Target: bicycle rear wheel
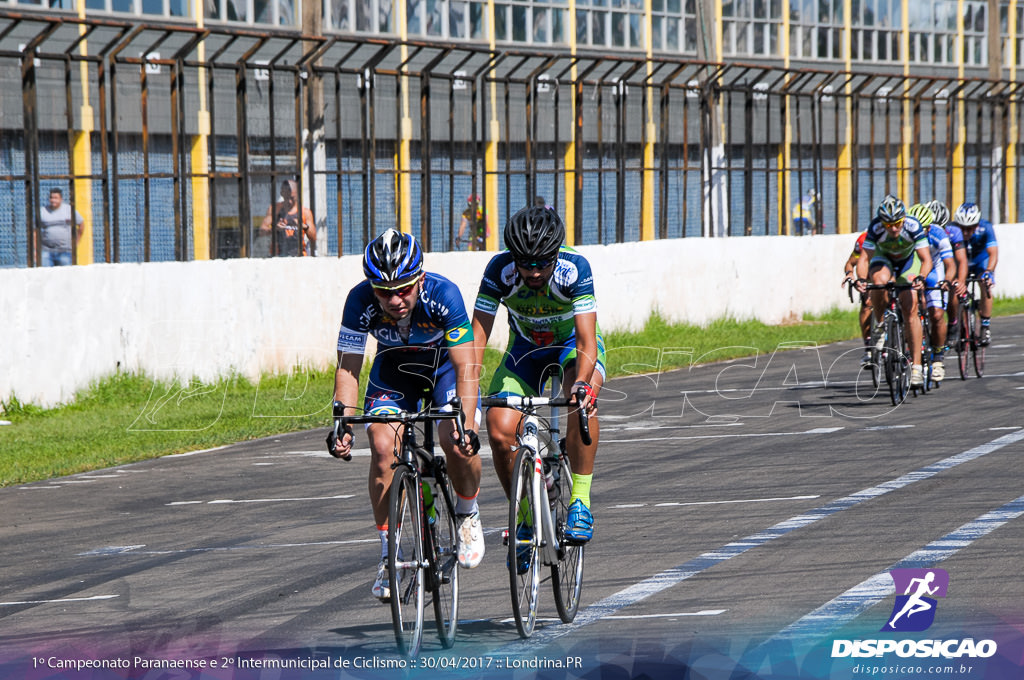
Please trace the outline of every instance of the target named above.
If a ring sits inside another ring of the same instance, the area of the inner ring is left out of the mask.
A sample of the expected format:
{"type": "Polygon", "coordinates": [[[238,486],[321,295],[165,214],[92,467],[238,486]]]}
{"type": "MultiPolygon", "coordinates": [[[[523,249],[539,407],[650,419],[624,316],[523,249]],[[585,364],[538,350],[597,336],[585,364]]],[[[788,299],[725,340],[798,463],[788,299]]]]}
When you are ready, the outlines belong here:
{"type": "Polygon", "coordinates": [[[432,589],[434,613],[440,642],[444,648],[449,648],[454,644],[458,622],[459,574],[457,555],[457,527],[454,510],[454,493],[447,475],[443,473],[435,473],[432,486],[433,494],[433,516],[428,515],[429,528],[432,546],[432,589]]]}
{"type": "Polygon", "coordinates": [[[400,652],[412,656],[418,654],[422,640],[424,616],[423,537],[421,526],[421,491],[416,475],[406,467],[401,466],[396,469],[390,492],[387,566],[389,578],[391,613],[396,642],[400,652]]]}
{"type": "Polygon", "coordinates": [[[512,604],[516,626],[521,637],[527,638],[532,635],[536,622],[540,580],[540,570],[537,539],[535,527],[539,525],[539,511],[532,490],[534,463],[532,452],[524,448],[516,455],[510,489],[508,549],[508,563],[512,604]],[[525,567],[520,574],[520,566],[525,567]]]}
{"type": "Polygon", "coordinates": [[[559,478],[557,482],[558,491],[554,506],[554,520],[559,549],[559,561],[552,566],[552,579],[556,608],[562,621],[567,624],[574,620],[579,606],[582,587],[584,563],[584,545],[568,545],[564,537],[572,490],[572,474],[568,458],[563,454],[560,459],[559,478]]]}
{"type": "Polygon", "coordinates": [[[923,384],[921,390],[922,393],[927,393],[931,387],[932,367],[931,323],[927,313],[927,307],[925,307],[925,314],[920,315],[922,336],[921,349],[921,361],[923,376],[923,384]]]}

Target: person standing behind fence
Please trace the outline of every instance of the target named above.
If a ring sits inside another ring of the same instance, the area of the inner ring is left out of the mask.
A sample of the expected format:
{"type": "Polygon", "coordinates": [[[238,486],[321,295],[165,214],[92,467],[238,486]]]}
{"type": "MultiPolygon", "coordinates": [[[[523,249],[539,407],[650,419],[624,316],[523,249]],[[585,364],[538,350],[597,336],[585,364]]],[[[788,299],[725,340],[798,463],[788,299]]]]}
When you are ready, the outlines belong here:
{"type": "Polygon", "coordinates": [[[298,192],[297,182],[293,180],[286,180],[281,183],[280,193],[281,199],[269,208],[261,226],[261,231],[270,233],[271,239],[270,253],[272,257],[303,256],[314,252],[317,237],[314,219],[310,209],[303,206],[301,224],[299,219],[298,192]],[[309,249],[307,253],[306,239],[308,239],[309,249]]]}
{"type": "Polygon", "coordinates": [[[818,198],[818,192],[814,189],[810,189],[793,208],[792,218],[793,220],[793,234],[799,235],[820,233],[817,228],[817,215],[816,211],[818,198]]]}
{"type": "Polygon", "coordinates": [[[457,244],[467,243],[467,250],[478,251],[486,250],[487,222],[479,196],[474,194],[467,197],[467,207],[461,216],[457,239],[457,244]]]}
{"type": "Polygon", "coordinates": [[[49,194],[49,205],[41,207],[40,216],[40,225],[41,253],[40,266],[46,267],[55,266],[69,266],[73,264],[72,255],[72,237],[76,246],[81,238],[84,219],[82,215],[68,204],[63,203],[62,189],[52,188],[49,194]],[[73,236],[71,225],[73,215],[76,227],[73,236]]]}

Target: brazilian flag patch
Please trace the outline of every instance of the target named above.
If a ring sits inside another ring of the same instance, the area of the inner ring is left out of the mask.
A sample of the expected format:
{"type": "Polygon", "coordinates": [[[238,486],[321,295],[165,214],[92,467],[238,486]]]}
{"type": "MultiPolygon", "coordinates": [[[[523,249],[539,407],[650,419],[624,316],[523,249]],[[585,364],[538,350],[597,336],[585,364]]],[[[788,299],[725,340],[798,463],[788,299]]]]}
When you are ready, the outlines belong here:
{"type": "Polygon", "coordinates": [[[454,328],[448,331],[445,336],[447,341],[452,345],[459,344],[469,339],[468,336],[470,332],[470,328],[466,326],[459,326],[461,327],[454,328]]]}

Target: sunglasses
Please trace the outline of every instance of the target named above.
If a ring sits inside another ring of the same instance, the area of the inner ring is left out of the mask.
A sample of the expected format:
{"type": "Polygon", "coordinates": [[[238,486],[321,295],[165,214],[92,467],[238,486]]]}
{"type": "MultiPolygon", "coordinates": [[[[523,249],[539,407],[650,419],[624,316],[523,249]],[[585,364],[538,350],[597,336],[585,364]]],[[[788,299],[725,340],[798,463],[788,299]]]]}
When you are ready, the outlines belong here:
{"type": "Polygon", "coordinates": [[[410,283],[397,287],[373,286],[374,293],[384,299],[388,299],[393,295],[397,295],[402,298],[408,297],[413,291],[419,280],[418,278],[410,283]]]}
{"type": "Polygon", "coordinates": [[[901,217],[901,219],[891,222],[889,222],[882,220],[882,225],[885,227],[891,227],[902,226],[904,221],[901,217]]]}
{"type": "Polygon", "coordinates": [[[544,270],[551,266],[554,260],[535,261],[524,261],[516,260],[515,264],[519,268],[525,270],[544,270]]]}

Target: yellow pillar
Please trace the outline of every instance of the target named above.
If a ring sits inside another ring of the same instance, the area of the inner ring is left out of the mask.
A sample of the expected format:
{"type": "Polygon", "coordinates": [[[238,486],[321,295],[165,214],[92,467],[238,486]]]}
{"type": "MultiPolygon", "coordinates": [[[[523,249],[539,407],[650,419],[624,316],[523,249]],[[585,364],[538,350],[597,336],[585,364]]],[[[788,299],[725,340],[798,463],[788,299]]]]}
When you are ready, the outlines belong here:
{"type": "MultiPolygon", "coordinates": [[[[87,61],[81,61],[79,71],[82,106],[78,109],[82,128],[73,132],[71,155],[75,208],[84,218],[81,237],[76,246],[76,264],[90,264],[94,261],[93,254],[94,238],[92,212],[92,171],[91,134],[94,127],[93,110],[89,103],[89,67],[87,61]]],[[[86,0],[77,0],[78,18],[85,19],[86,0]]],[[[87,41],[83,40],[79,47],[80,56],[88,56],[87,41]]],[[[84,35],[87,29],[84,24],[79,24],[79,34],[84,35]]]]}
{"type": "MultiPolygon", "coordinates": [[[[1010,102],[1008,113],[1009,125],[1006,152],[1006,193],[1005,197],[1006,211],[1004,218],[1007,223],[1014,223],[1018,222],[1017,203],[1017,183],[1016,179],[1017,169],[1017,141],[1019,133],[1017,118],[1017,105],[1015,99],[1010,102]]],[[[1010,0],[1008,16],[1008,37],[1006,54],[1009,66],[1009,82],[1016,82],[1016,75],[1017,47],[1016,42],[1018,29],[1016,18],[1017,0],[1010,0]]]]}
{"type": "MultiPolygon", "coordinates": [[[[206,70],[200,67],[197,71],[197,91],[199,104],[197,115],[197,133],[192,137],[190,148],[191,183],[192,197],[191,206],[193,230],[193,247],[195,260],[208,260],[211,256],[210,248],[211,232],[209,205],[209,163],[208,142],[210,131],[210,118],[207,106],[207,95],[206,70]]],[[[204,28],[204,9],[202,0],[193,0],[193,11],[198,28],[204,28]]],[[[205,42],[200,42],[197,47],[197,58],[200,65],[205,64],[205,42]]]]}
{"type": "MultiPolygon", "coordinates": [[[[505,224],[498,214],[498,147],[501,135],[501,129],[497,111],[497,83],[492,79],[489,86],[490,105],[489,109],[488,134],[485,147],[485,176],[486,214],[490,228],[486,238],[486,250],[498,250],[498,234],[505,224]]],[[[492,56],[496,53],[495,18],[495,9],[494,0],[488,0],[487,11],[487,21],[489,48],[492,56]]]]}
{"type": "Polygon", "coordinates": [[[910,73],[910,53],[909,0],[902,0],[902,23],[901,60],[903,64],[904,81],[903,96],[903,124],[901,130],[901,139],[900,152],[898,156],[897,187],[900,197],[909,205],[918,201],[918,197],[911,197],[911,167],[913,160],[912,141],[913,137],[912,120],[912,110],[909,95],[911,87],[908,77],[910,73]]]}
{"type": "Polygon", "coordinates": [[[401,44],[400,52],[403,74],[400,78],[401,111],[399,144],[395,161],[397,175],[396,180],[396,196],[398,197],[399,213],[396,217],[399,229],[405,233],[411,233],[411,211],[410,198],[411,194],[410,169],[410,152],[412,136],[412,122],[409,99],[409,87],[406,62],[408,57],[408,24],[405,2],[397,2],[397,19],[401,44]]]}
{"type": "MultiPolygon", "coordinates": [[[[565,212],[563,216],[566,227],[566,239],[567,245],[575,245],[575,233],[576,193],[575,189],[577,180],[576,155],[576,123],[579,113],[576,108],[576,89],[577,69],[574,63],[570,71],[570,78],[573,85],[570,89],[571,95],[571,104],[570,108],[572,117],[571,136],[564,153],[563,162],[566,171],[564,178],[565,212]]],[[[567,28],[569,39],[571,59],[575,58],[577,51],[576,28],[576,5],[575,0],[569,0],[567,28]]]]}
{"type": "MultiPolygon", "coordinates": [[[[855,171],[852,160],[853,138],[853,127],[852,85],[848,78],[845,87],[845,110],[846,122],[843,142],[840,148],[837,160],[837,194],[836,198],[837,212],[837,233],[852,233],[855,219],[853,212],[853,175],[855,171]]],[[[844,6],[844,29],[843,52],[846,73],[852,72],[852,3],[846,2],[844,6]]]]}
{"type": "MultiPolygon", "coordinates": [[[[790,233],[791,182],[789,180],[791,161],[792,127],[787,98],[784,102],[786,106],[783,127],[782,146],[777,156],[778,180],[777,207],[779,223],[777,232],[781,235],[786,235],[790,233]]],[[[784,69],[788,69],[790,65],[790,15],[788,11],[783,11],[783,20],[779,43],[781,47],[784,69]]],[[[787,74],[783,84],[788,84],[790,79],[787,74]]]]}
{"type": "MultiPolygon", "coordinates": [[[[644,165],[641,201],[642,206],[640,234],[641,240],[653,240],[655,236],[655,182],[656,174],[654,169],[655,151],[658,136],[657,113],[655,104],[656,88],[648,84],[647,91],[647,119],[643,153],[644,165]]],[[[644,0],[644,6],[646,73],[649,78],[653,72],[652,0],[644,0]]]]}
{"type": "MultiPolygon", "coordinates": [[[[955,104],[956,126],[956,137],[953,149],[953,166],[950,179],[952,189],[950,211],[954,213],[956,209],[964,200],[964,180],[966,124],[966,115],[963,89],[958,91],[955,104]]],[[[960,84],[964,82],[965,73],[964,54],[964,0],[958,0],[957,7],[957,22],[956,55],[958,66],[958,77],[960,84]]]]}

